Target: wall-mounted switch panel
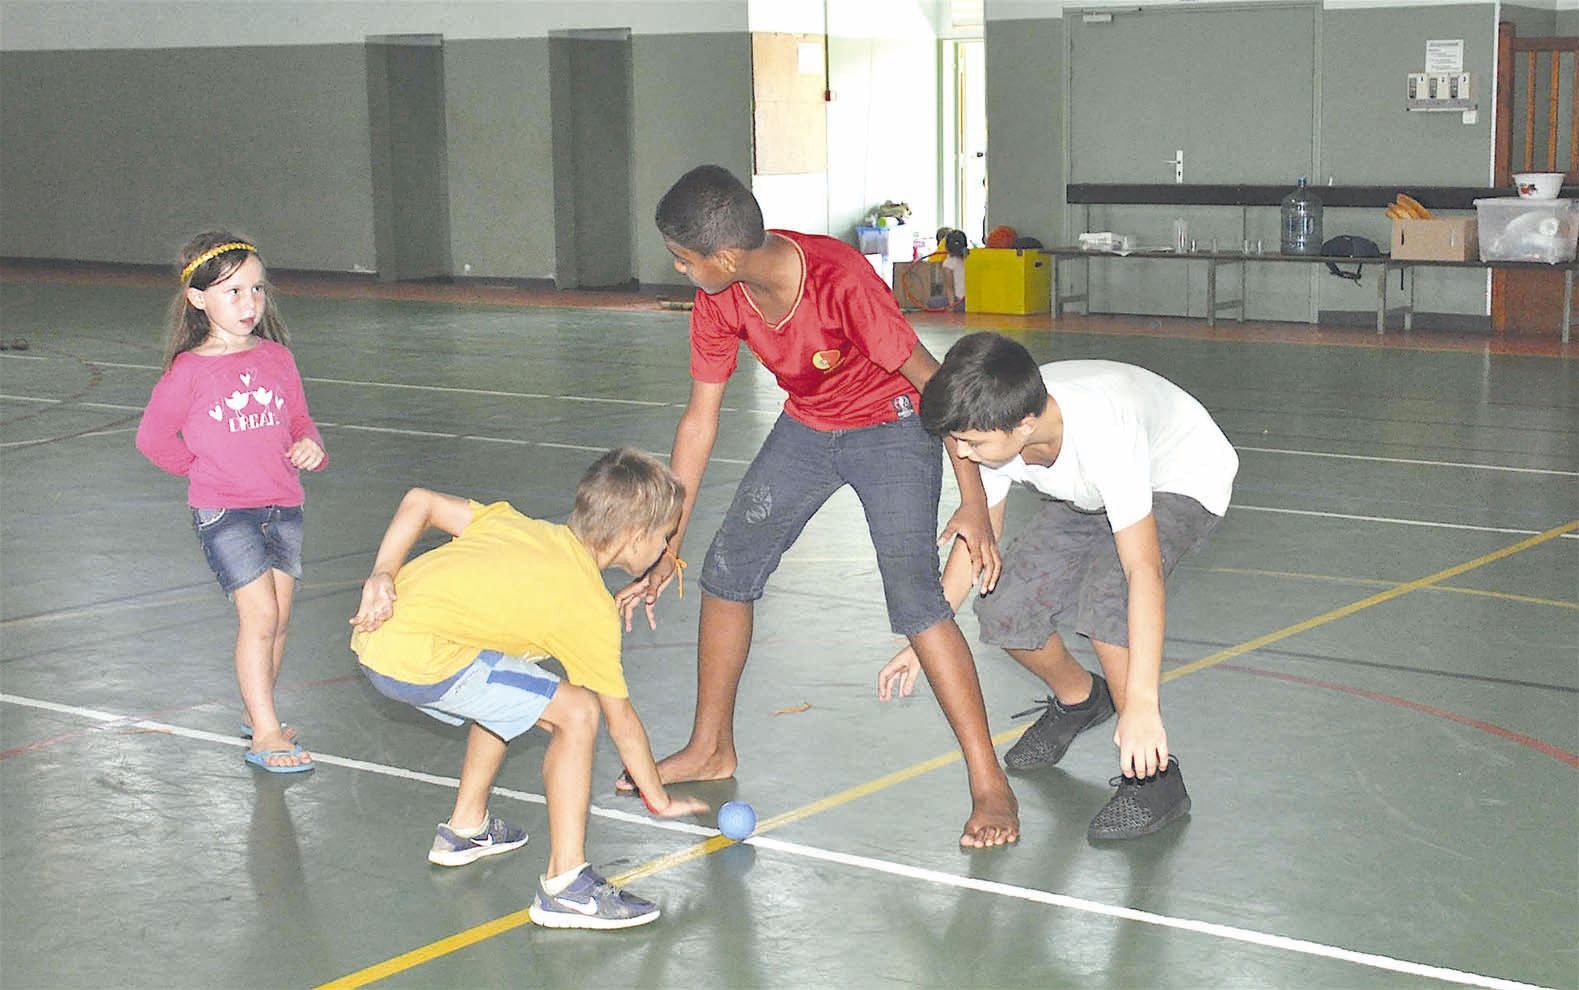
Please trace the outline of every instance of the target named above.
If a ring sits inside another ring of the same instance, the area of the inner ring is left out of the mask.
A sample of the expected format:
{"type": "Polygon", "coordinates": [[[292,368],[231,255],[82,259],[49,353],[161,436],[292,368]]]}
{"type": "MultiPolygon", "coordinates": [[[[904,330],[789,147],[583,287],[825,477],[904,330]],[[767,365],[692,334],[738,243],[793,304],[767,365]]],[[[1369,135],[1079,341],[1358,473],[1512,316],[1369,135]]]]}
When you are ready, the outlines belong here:
{"type": "Polygon", "coordinates": [[[1454,73],[1435,73],[1418,71],[1408,73],[1406,77],[1406,109],[1410,111],[1448,111],[1457,112],[1476,109],[1472,74],[1466,72],[1454,73]]]}

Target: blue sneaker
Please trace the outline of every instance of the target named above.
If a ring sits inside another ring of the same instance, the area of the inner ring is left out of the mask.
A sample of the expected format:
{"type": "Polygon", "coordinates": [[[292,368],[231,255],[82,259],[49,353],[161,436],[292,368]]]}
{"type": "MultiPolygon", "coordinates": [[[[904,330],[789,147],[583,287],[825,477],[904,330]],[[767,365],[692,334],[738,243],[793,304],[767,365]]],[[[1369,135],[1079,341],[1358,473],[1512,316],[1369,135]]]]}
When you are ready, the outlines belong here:
{"type": "Polygon", "coordinates": [[[624,891],[605,880],[587,865],[563,892],[557,895],[549,895],[540,884],[536,895],[528,910],[531,921],[542,927],[611,930],[640,926],[656,920],[661,915],[657,905],[624,891]]]}
{"type": "Polygon", "coordinates": [[[496,816],[490,816],[483,831],[476,836],[464,837],[457,835],[447,823],[441,823],[428,856],[429,862],[443,866],[463,866],[484,857],[508,852],[527,844],[528,836],[525,830],[508,825],[496,816]]]}

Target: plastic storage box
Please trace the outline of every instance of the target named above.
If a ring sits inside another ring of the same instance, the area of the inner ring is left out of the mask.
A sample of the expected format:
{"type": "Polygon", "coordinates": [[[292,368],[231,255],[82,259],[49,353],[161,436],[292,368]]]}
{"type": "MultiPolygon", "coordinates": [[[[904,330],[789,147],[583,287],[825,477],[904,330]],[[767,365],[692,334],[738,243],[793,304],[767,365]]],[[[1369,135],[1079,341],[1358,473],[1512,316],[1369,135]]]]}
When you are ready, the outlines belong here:
{"type": "Polygon", "coordinates": [[[1525,261],[1555,264],[1574,261],[1579,247],[1579,201],[1565,199],[1539,200],[1520,198],[1475,199],[1478,219],[1480,256],[1485,261],[1525,261]]]}
{"type": "Polygon", "coordinates": [[[973,312],[1020,315],[1051,312],[1052,272],[1049,256],[1035,250],[975,248],[965,258],[966,312],[973,312]]]}

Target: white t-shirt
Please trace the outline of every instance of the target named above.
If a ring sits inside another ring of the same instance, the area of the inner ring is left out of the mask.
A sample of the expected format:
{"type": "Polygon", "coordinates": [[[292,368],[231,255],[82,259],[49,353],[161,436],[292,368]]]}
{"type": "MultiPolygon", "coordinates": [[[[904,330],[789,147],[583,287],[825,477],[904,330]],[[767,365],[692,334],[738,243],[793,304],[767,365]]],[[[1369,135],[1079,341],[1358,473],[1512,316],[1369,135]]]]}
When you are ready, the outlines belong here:
{"type": "Polygon", "coordinates": [[[943,259],[941,267],[952,274],[954,293],[957,298],[964,298],[966,281],[965,266],[965,258],[950,255],[943,259]]]}
{"type": "Polygon", "coordinates": [[[989,506],[1002,502],[1014,482],[1024,483],[1047,495],[1086,511],[1105,511],[1114,532],[1125,529],[1151,513],[1153,491],[1188,495],[1219,517],[1226,512],[1238,466],[1237,454],[1203,406],[1183,389],[1149,370],[1122,363],[1100,360],[1068,360],[1041,365],[1042,377],[1063,418],[1062,448],[1052,466],[1027,465],[1021,456],[998,468],[981,468],[989,506]]]}

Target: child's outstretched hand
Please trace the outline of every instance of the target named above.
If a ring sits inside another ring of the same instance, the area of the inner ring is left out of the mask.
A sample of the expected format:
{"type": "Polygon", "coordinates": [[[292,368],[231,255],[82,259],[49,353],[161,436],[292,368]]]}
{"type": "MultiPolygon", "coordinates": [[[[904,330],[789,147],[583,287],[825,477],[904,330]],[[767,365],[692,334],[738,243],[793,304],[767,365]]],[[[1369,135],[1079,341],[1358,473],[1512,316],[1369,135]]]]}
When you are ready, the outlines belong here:
{"type": "Polygon", "coordinates": [[[370,576],[364,583],[359,610],[348,622],[360,632],[371,632],[375,630],[391,617],[396,596],[393,579],[383,571],[370,576]]]}
{"type": "Polygon", "coordinates": [[[880,670],[878,677],[878,697],[881,702],[886,702],[895,697],[909,697],[912,693],[921,669],[919,660],[912,647],[907,645],[880,670]]]}
{"type": "Polygon", "coordinates": [[[643,606],[650,629],[656,629],[655,605],[663,590],[676,578],[677,566],[670,553],[664,553],[648,572],[618,591],[615,596],[615,601],[623,620],[625,632],[631,632],[633,616],[638,605],[643,606]]]}
{"type": "Polygon", "coordinates": [[[326,454],[322,447],[312,439],[304,437],[293,444],[287,452],[287,460],[298,469],[311,471],[319,468],[324,462],[326,454]]]}

